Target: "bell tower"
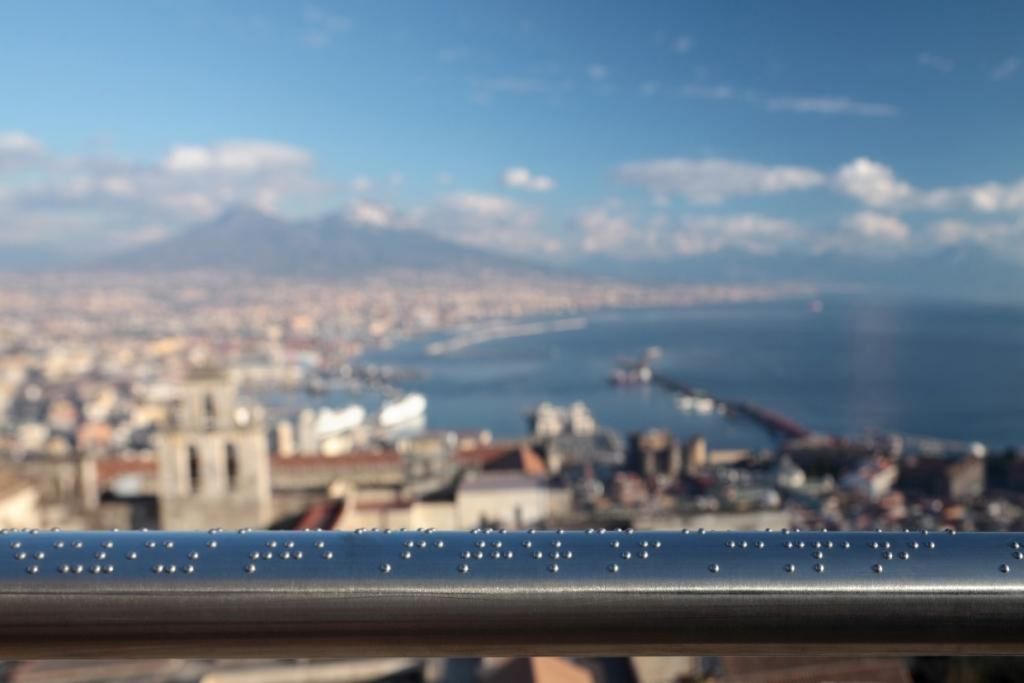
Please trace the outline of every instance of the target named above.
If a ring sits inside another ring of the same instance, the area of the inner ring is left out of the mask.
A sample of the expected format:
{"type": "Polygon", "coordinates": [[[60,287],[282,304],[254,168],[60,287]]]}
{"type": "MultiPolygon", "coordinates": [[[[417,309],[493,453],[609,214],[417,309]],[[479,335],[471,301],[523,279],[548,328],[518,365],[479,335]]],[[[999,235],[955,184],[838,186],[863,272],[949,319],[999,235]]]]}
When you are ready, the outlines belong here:
{"type": "Polygon", "coordinates": [[[168,425],[157,437],[159,518],[162,529],[187,530],[215,527],[238,528],[267,526],[273,516],[269,450],[261,411],[237,405],[237,389],[223,371],[214,368],[201,368],[193,370],[180,388],[179,397],[172,407],[168,425]]]}

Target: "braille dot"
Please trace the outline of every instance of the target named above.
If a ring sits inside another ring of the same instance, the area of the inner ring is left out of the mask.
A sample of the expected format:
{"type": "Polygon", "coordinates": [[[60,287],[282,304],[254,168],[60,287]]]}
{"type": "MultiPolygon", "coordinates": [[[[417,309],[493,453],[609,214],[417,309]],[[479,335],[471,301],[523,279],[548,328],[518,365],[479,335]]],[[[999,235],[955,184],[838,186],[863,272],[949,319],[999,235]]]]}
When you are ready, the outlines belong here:
{"type": "Polygon", "coordinates": [[[172,549],[174,546],[174,542],[170,540],[164,542],[164,547],[168,549],[172,549]]]}
{"type": "Polygon", "coordinates": [[[615,540],[610,542],[610,547],[615,548],[619,548],[621,544],[619,540],[615,540]]]}
{"type": "Polygon", "coordinates": [[[164,566],[159,564],[154,566],[153,565],[152,571],[159,574],[164,572],[164,566]]]}
{"type": "Polygon", "coordinates": [[[200,555],[197,551],[192,551],[188,554],[188,558],[192,560],[198,560],[200,555]]]}
{"type": "Polygon", "coordinates": [[[95,553],[95,558],[99,560],[103,560],[107,558],[107,553],[102,551],[98,551],[100,552],[95,553]]]}
{"type": "Polygon", "coordinates": [[[40,568],[36,565],[30,565],[26,567],[26,572],[33,575],[38,573],[39,569],[40,568]]]}
{"type": "Polygon", "coordinates": [[[894,559],[894,556],[892,552],[887,551],[882,553],[882,558],[886,560],[890,560],[894,559]]]}
{"type": "Polygon", "coordinates": [[[84,571],[84,566],[79,564],[74,567],[74,573],[77,574],[82,574],[84,571]]]}
{"type": "Polygon", "coordinates": [[[650,555],[649,551],[645,550],[641,551],[640,550],[639,557],[642,559],[648,559],[650,555]]]}
{"type": "Polygon", "coordinates": [[[282,559],[288,560],[286,559],[291,559],[291,552],[287,551],[282,551],[278,556],[282,559]]]}
{"type": "Polygon", "coordinates": [[[65,542],[61,540],[57,540],[59,541],[54,542],[53,547],[57,549],[63,549],[65,546],[65,542]]]}
{"type": "Polygon", "coordinates": [[[907,551],[901,551],[898,556],[898,557],[903,560],[907,560],[911,557],[907,551]]]}
{"type": "Polygon", "coordinates": [[[114,572],[115,569],[113,565],[112,565],[107,564],[103,569],[104,573],[110,574],[114,572]]]}
{"type": "Polygon", "coordinates": [[[573,557],[573,552],[570,550],[567,550],[563,551],[563,557],[566,559],[572,559],[573,557]]]}
{"type": "Polygon", "coordinates": [[[252,574],[256,572],[256,565],[252,564],[250,564],[245,567],[245,572],[249,574],[252,574]]]}
{"type": "Polygon", "coordinates": [[[619,565],[617,564],[610,564],[608,567],[608,571],[611,573],[618,573],[620,569],[619,565]]]}
{"type": "MultiPolygon", "coordinates": [[[[655,541],[654,546],[656,548],[661,548],[662,546],[662,542],[660,541],[655,541]]],[[[763,548],[763,543],[762,546],[763,548]]]]}
{"type": "Polygon", "coordinates": [[[410,548],[414,548],[416,544],[415,545],[415,541],[411,540],[409,540],[404,543],[405,547],[410,548]]]}
{"type": "Polygon", "coordinates": [[[550,553],[549,557],[552,559],[561,559],[561,553],[558,551],[554,551],[550,553]]]}
{"type": "Polygon", "coordinates": [[[210,548],[217,548],[219,543],[215,540],[212,540],[208,541],[207,546],[210,548]]]}
{"type": "Polygon", "coordinates": [[[272,552],[268,550],[263,553],[263,559],[270,560],[274,557],[272,552]]]}
{"type": "Polygon", "coordinates": [[[883,573],[884,569],[883,565],[879,564],[874,564],[872,568],[875,573],[883,573]]]}
{"type": "Polygon", "coordinates": [[[68,564],[64,564],[59,567],[59,572],[63,574],[66,574],[71,572],[71,568],[68,564]]]}
{"type": "Polygon", "coordinates": [[[542,559],[544,554],[540,551],[535,551],[532,556],[536,559],[542,559]]]}
{"type": "Polygon", "coordinates": [[[938,546],[937,545],[934,541],[930,541],[927,546],[930,549],[934,549],[938,546]]]}
{"type": "Polygon", "coordinates": [[[766,543],[763,541],[758,541],[756,545],[758,549],[763,549],[766,547],[766,543]]]}
{"type": "Polygon", "coordinates": [[[20,541],[15,541],[10,543],[10,548],[14,549],[18,549],[22,547],[22,542],[20,541]]]}
{"type": "Polygon", "coordinates": [[[167,566],[165,571],[168,573],[176,573],[177,569],[176,565],[170,565],[168,566],[167,566]]]}
{"type": "Polygon", "coordinates": [[[816,551],[812,553],[812,557],[815,559],[823,559],[824,555],[822,551],[816,551]]]}
{"type": "Polygon", "coordinates": [[[194,573],[195,569],[194,565],[189,564],[184,567],[183,570],[185,573],[190,574],[194,573]]]}
{"type": "Polygon", "coordinates": [[[999,569],[1003,573],[1009,573],[1010,571],[1010,566],[1007,564],[1002,564],[999,569]]]}
{"type": "Polygon", "coordinates": [[[114,543],[111,541],[105,541],[102,545],[103,547],[107,549],[111,549],[114,547],[114,543]]]}
{"type": "Polygon", "coordinates": [[[814,567],[815,572],[820,573],[824,572],[825,568],[823,564],[817,563],[814,567]]]}
{"type": "Polygon", "coordinates": [[[559,571],[559,565],[557,564],[552,564],[548,566],[548,571],[551,573],[558,573],[559,571]]]}
{"type": "Polygon", "coordinates": [[[388,563],[384,563],[380,565],[379,569],[381,573],[388,574],[392,571],[392,566],[388,563]]]}
{"type": "Polygon", "coordinates": [[[293,559],[297,560],[301,560],[304,556],[303,551],[299,550],[297,550],[292,555],[293,559]]]}
{"type": "Polygon", "coordinates": [[[503,554],[499,551],[495,550],[496,551],[492,551],[491,556],[494,559],[501,559],[502,555],[503,554]]]}
{"type": "Polygon", "coordinates": [[[717,573],[721,570],[718,564],[713,564],[709,565],[708,570],[712,573],[717,573]]]}
{"type": "Polygon", "coordinates": [[[621,555],[622,558],[628,560],[632,558],[632,553],[629,551],[624,551],[621,555]]]}
{"type": "Polygon", "coordinates": [[[474,556],[477,559],[483,559],[485,555],[483,551],[477,550],[474,556]]]}
{"type": "Polygon", "coordinates": [[[410,559],[414,556],[413,555],[411,551],[406,550],[401,553],[401,555],[402,559],[406,559],[406,560],[410,559]]]}
{"type": "MultiPolygon", "coordinates": [[[[513,551],[506,551],[505,556],[506,559],[513,559],[514,556],[513,551]]],[[[565,557],[571,557],[571,553],[567,553],[565,557]]]]}
{"type": "Polygon", "coordinates": [[[731,540],[726,543],[727,547],[731,548],[735,548],[737,544],[736,543],[735,541],[731,540]]]}
{"type": "Polygon", "coordinates": [[[19,560],[23,560],[27,559],[28,555],[24,550],[14,554],[15,559],[19,560]]]}
{"type": "Polygon", "coordinates": [[[1020,560],[1024,559],[1024,551],[1015,551],[1013,554],[1014,559],[1020,560]]]}
{"type": "Polygon", "coordinates": [[[470,559],[472,556],[472,552],[470,551],[463,551],[460,556],[464,559],[470,559]]]}
{"type": "Polygon", "coordinates": [[[794,573],[796,570],[796,566],[793,564],[789,564],[785,565],[784,570],[788,573],[794,573]]]}
{"type": "Polygon", "coordinates": [[[316,548],[321,549],[325,547],[325,542],[323,541],[318,541],[314,544],[316,548]]]}
{"type": "Polygon", "coordinates": [[[155,548],[157,544],[156,543],[156,542],[151,540],[144,543],[145,547],[150,549],[155,548]]]}
{"type": "Polygon", "coordinates": [[[528,549],[532,547],[532,541],[528,540],[526,540],[522,542],[522,547],[528,549]]]}
{"type": "Polygon", "coordinates": [[[462,574],[464,574],[468,572],[470,568],[467,564],[460,564],[458,567],[458,572],[462,574]]]}
{"type": "Polygon", "coordinates": [[[289,541],[285,544],[287,548],[292,549],[295,547],[295,542],[293,541],[289,541]]]}

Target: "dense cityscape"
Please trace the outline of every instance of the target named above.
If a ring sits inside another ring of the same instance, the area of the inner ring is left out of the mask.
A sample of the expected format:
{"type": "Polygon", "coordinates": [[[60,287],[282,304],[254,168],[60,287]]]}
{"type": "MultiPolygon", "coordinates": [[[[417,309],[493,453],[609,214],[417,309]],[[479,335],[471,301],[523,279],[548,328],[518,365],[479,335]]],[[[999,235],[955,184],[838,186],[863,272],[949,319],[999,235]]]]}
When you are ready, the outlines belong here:
{"type": "MultiPolygon", "coordinates": [[[[795,528],[858,530],[909,528],[987,530],[1018,529],[1024,509],[1024,459],[1013,451],[989,453],[983,445],[892,435],[849,439],[803,429],[766,409],[721,402],[660,376],[655,348],[594,382],[653,383],[682,409],[750,421],[773,433],[775,448],[755,450],[716,447],[699,434],[677,434],[656,425],[624,435],[597,423],[586,404],[538,404],[524,422],[521,439],[495,439],[485,424],[460,432],[430,429],[429,396],[402,390],[403,369],[361,364],[365,351],[446,331],[480,344],[503,332],[517,335],[516,319],[544,320],[612,307],[709,306],[806,294],[800,288],[684,288],[653,290],[624,285],[558,282],[522,284],[498,279],[472,289],[422,276],[416,287],[389,278],[356,285],[231,279],[200,274],[143,278],[104,274],[68,275],[4,282],[0,309],[0,528],[311,528],[349,530],[365,528],[600,528],[744,530],[795,528]],[[339,382],[355,392],[371,388],[389,397],[375,413],[356,403],[271,415],[258,399],[269,391],[304,397],[339,382]]],[[[233,680],[258,673],[265,681],[296,666],[332,670],[330,680],[527,680],[595,680],[610,681],[754,680],[743,658],[678,657],[611,660],[416,661],[258,664],[165,662],[147,679],[130,666],[122,678],[105,672],[104,680],[233,680]]],[[[12,664],[8,681],[91,680],[91,664],[12,664]]],[[[875,680],[909,680],[911,661],[847,660],[818,664],[867,672],[875,680]]],[[[819,670],[797,659],[783,678],[819,670]]]]}

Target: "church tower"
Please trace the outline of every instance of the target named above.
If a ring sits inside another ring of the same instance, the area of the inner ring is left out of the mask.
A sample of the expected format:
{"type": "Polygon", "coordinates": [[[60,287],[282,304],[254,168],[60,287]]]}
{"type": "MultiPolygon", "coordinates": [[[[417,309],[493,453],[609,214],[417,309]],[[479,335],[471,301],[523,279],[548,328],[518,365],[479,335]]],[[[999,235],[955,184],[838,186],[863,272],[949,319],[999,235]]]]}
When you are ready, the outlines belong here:
{"type": "Polygon", "coordinates": [[[192,371],[172,408],[168,425],[157,437],[158,465],[158,498],[160,526],[169,530],[190,530],[214,527],[234,528],[263,527],[270,523],[273,514],[269,450],[261,412],[238,406],[237,389],[222,371],[204,368],[192,371]]]}

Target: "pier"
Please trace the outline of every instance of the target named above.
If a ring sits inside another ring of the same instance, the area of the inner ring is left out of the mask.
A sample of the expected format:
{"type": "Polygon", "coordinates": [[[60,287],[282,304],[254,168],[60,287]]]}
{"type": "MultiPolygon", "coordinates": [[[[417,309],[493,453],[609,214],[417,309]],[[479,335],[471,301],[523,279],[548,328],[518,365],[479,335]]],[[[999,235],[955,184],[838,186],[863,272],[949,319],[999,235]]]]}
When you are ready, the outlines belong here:
{"type": "Polygon", "coordinates": [[[672,393],[690,396],[700,396],[711,398],[718,405],[724,406],[726,415],[739,417],[752,421],[775,437],[786,439],[802,438],[810,435],[812,431],[786,416],[746,401],[735,401],[723,400],[706,393],[699,392],[685,383],[674,378],[659,372],[653,372],[650,382],[672,393]]]}

